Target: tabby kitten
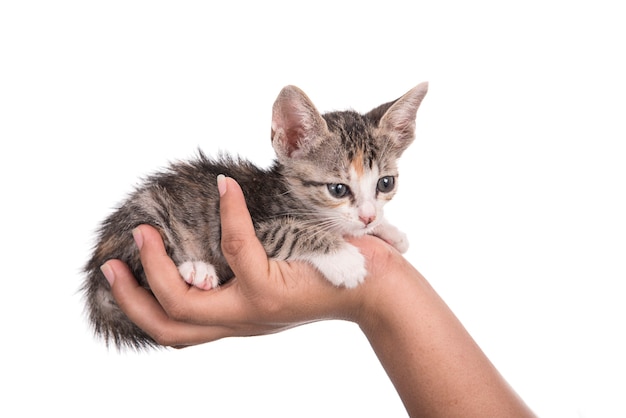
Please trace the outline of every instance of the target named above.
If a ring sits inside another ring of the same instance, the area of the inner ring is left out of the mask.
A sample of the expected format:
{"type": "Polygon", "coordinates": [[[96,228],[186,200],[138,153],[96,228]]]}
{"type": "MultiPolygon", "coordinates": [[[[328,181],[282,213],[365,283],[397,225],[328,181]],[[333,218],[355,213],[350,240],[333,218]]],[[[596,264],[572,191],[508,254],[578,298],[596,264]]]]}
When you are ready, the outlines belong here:
{"type": "Polygon", "coordinates": [[[349,111],[332,112],[321,115],[304,92],[293,86],[287,86],[280,93],[273,106],[271,137],[277,158],[270,168],[262,169],[243,159],[223,156],[211,160],[201,152],[193,161],[173,163],[168,169],[148,177],[102,224],[92,257],[85,266],[86,277],[82,289],[90,322],[96,334],[117,347],[143,348],[156,345],[155,341],[128,319],[115,303],[110,287],[99,268],[105,261],[115,258],[125,261],[141,285],[148,286],[131,231],[140,224],[151,224],[159,229],[168,251],[186,282],[203,289],[211,289],[232,278],[233,274],[221,253],[220,238],[219,196],[215,178],[221,174],[237,179],[242,188],[258,235],[270,258],[309,261],[334,285],[353,288],[363,281],[366,275],[365,261],[358,249],[344,240],[342,236],[377,235],[402,252],[408,249],[407,237],[383,218],[383,205],[395,195],[398,178],[396,161],[414,139],[416,112],[427,91],[427,83],[422,83],[395,101],[382,105],[365,114],[349,111]]]}

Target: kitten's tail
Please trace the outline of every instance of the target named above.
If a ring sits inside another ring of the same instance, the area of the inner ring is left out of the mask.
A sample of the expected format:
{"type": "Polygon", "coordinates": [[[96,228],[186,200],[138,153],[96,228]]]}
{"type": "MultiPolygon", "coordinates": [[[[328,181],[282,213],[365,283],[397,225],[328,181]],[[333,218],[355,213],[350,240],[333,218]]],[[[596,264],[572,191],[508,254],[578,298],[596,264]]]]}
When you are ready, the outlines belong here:
{"type": "Polygon", "coordinates": [[[141,271],[133,267],[140,266],[138,255],[115,257],[101,257],[102,244],[95,252],[93,257],[84,268],[85,280],[81,288],[85,304],[85,312],[95,336],[103,340],[109,348],[111,344],[121,351],[129,348],[139,351],[151,348],[162,347],[127,317],[117,304],[111,292],[111,287],[99,267],[109,258],[120,258],[126,261],[138,279],[141,271]]]}

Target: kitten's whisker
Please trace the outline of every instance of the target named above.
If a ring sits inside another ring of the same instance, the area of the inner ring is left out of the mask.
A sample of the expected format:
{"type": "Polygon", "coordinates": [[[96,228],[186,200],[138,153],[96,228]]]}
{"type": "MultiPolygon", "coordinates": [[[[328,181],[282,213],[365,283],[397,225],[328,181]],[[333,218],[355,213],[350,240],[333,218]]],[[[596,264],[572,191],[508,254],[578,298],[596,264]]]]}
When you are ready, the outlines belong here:
{"type": "Polygon", "coordinates": [[[319,114],[306,95],[295,87],[286,87],[275,101],[272,123],[275,132],[283,132],[272,140],[278,156],[271,168],[263,169],[242,158],[222,154],[216,159],[208,158],[200,150],[196,159],[176,162],[146,178],[117,210],[102,223],[94,252],[84,269],[86,275],[83,287],[90,322],[95,332],[107,342],[122,347],[143,348],[160,344],[133,324],[112,301],[111,288],[103,278],[100,266],[111,258],[122,259],[144,287],[148,285],[135,245],[128,232],[131,227],[145,223],[158,226],[168,253],[177,265],[184,280],[202,288],[213,287],[230,278],[232,270],[223,257],[219,237],[220,217],[216,210],[219,198],[214,187],[215,178],[221,173],[239,180],[259,236],[268,252],[277,256],[294,257],[309,254],[308,259],[335,285],[356,286],[364,279],[366,272],[363,258],[351,249],[341,248],[342,238],[360,223],[346,218],[345,208],[354,208],[357,202],[375,202],[383,205],[393,194],[381,200],[377,191],[379,179],[373,178],[389,167],[395,170],[395,161],[413,139],[413,123],[406,124],[406,115],[414,115],[426,91],[425,84],[421,84],[399,99],[382,105],[358,118],[353,111],[319,114]],[[343,200],[339,208],[326,188],[328,182],[347,186],[354,198],[343,200]],[[338,254],[328,254],[328,249],[338,249],[338,254]],[[303,126],[307,127],[307,135],[300,135],[303,126]]]}

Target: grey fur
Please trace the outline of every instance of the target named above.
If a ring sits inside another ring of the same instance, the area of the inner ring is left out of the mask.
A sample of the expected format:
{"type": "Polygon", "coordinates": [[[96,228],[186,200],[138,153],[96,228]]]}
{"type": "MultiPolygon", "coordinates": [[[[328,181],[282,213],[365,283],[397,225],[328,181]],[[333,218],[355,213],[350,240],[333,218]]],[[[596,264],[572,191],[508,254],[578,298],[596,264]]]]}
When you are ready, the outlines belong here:
{"type": "MultiPolygon", "coordinates": [[[[272,124],[272,142],[277,154],[277,160],[267,169],[260,168],[245,160],[222,155],[217,158],[209,158],[200,151],[194,160],[177,163],[147,178],[100,226],[96,244],[91,258],[84,267],[85,279],[82,288],[88,317],[96,335],[120,348],[140,349],[158,345],[154,340],[129,320],[116,303],[99,267],[109,259],[120,259],[127,263],[135,276],[144,287],[149,288],[130,232],[139,224],[151,224],[158,228],[164,240],[168,253],[177,265],[190,260],[204,261],[214,266],[222,284],[232,277],[232,271],[225,261],[220,246],[219,197],[215,179],[220,173],[236,179],[243,189],[256,231],[270,257],[282,259],[305,259],[335,252],[346,245],[342,236],[357,233],[345,228],[338,219],[332,219],[332,207],[338,200],[329,194],[328,184],[346,184],[346,172],[355,161],[366,170],[376,168],[381,175],[397,177],[396,161],[413,139],[416,111],[427,90],[427,83],[422,83],[397,100],[383,105],[366,114],[349,111],[320,114],[306,95],[296,87],[288,86],[281,91],[274,105],[272,124]]],[[[345,204],[355,205],[359,197],[353,193],[342,198],[345,204]]],[[[379,196],[383,200],[390,200],[396,189],[379,196]]],[[[363,229],[364,233],[378,233],[374,230],[363,229]]]]}

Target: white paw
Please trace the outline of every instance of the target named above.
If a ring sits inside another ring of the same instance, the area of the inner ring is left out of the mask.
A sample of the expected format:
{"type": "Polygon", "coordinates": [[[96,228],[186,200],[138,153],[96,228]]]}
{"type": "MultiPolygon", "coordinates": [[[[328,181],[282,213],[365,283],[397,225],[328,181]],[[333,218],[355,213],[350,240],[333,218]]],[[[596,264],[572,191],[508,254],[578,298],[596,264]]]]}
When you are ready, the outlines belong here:
{"type": "Polygon", "coordinates": [[[213,266],[213,265],[200,261],[187,261],[178,266],[179,271],[184,280],[189,284],[197,287],[201,289],[208,290],[217,287],[219,283],[219,279],[213,266]]]}
{"type": "Polygon", "coordinates": [[[406,234],[402,232],[394,226],[390,224],[385,222],[378,227],[374,230],[373,234],[384,240],[395,248],[401,253],[404,253],[408,250],[409,246],[408,238],[406,234]]]}
{"type": "Polygon", "coordinates": [[[408,238],[406,234],[400,231],[396,231],[399,233],[391,239],[385,241],[392,245],[395,248],[401,253],[403,254],[404,253],[408,250],[409,246],[408,238]]]}
{"type": "Polygon", "coordinates": [[[308,259],[330,282],[337,286],[344,286],[347,288],[353,288],[359,285],[365,278],[367,274],[364,257],[357,248],[349,244],[345,244],[341,249],[332,254],[310,256],[308,259]]]}

